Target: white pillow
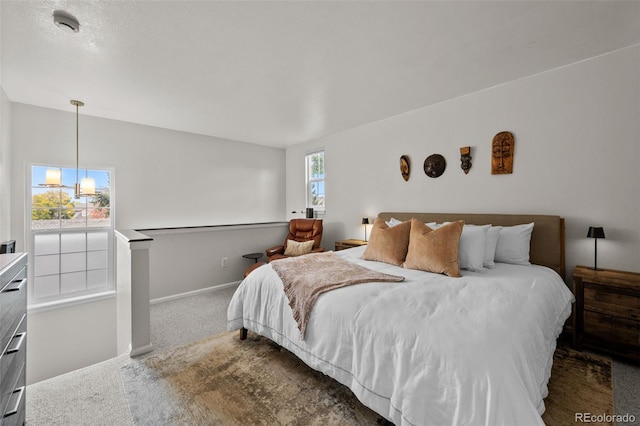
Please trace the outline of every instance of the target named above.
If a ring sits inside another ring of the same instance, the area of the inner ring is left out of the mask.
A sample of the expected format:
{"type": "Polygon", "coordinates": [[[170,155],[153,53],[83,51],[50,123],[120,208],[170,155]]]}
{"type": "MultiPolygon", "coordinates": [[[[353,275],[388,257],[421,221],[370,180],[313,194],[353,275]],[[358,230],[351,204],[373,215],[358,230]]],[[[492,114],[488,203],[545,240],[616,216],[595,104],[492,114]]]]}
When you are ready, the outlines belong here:
{"type": "Polygon", "coordinates": [[[392,217],[390,220],[384,222],[386,223],[389,228],[393,227],[403,222],[403,221],[396,219],[392,217]]]}
{"type": "Polygon", "coordinates": [[[484,257],[483,266],[490,269],[495,267],[494,259],[495,257],[496,248],[500,232],[503,227],[501,226],[491,226],[487,232],[485,250],[484,257]]]}
{"type": "MultiPolygon", "coordinates": [[[[480,271],[483,269],[486,246],[487,231],[491,228],[491,225],[481,225],[465,224],[459,240],[459,247],[458,260],[460,269],[475,271],[480,271]]],[[[447,224],[451,222],[445,222],[437,227],[447,224]]]]}
{"type": "Polygon", "coordinates": [[[492,225],[483,225],[479,226],[473,225],[464,225],[459,242],[459,254],[458,259],[460,268],[473,271],[479,271],[483,269],[485,256],[487,233],[492,225]]]}
{"type": "Polygon", "coordinates": [[[500,231],[495,253],[495,261],[498,262],[525,265],[530,265],[529,258],[530,244],[531,234],[535,223],[533,223],[511,226],[504,226],[500,231]]]}

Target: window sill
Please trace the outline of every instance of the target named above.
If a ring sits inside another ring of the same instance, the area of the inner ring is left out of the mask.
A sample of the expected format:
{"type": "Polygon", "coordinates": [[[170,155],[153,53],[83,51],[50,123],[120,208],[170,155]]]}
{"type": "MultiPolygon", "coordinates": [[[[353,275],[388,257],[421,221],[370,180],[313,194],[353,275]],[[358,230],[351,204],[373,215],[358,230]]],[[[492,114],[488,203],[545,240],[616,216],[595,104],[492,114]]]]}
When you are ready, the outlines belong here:
{"type": "Polygon", "coordinates": [[[27,312],[30,314],[43,312],[56,309],[65,308],[76,305],[95,302],[108,299],[116,298],[116,290],[111,290],[104,292],[64,299],[55,301],[33,304],[28,305],[27,312]]]}

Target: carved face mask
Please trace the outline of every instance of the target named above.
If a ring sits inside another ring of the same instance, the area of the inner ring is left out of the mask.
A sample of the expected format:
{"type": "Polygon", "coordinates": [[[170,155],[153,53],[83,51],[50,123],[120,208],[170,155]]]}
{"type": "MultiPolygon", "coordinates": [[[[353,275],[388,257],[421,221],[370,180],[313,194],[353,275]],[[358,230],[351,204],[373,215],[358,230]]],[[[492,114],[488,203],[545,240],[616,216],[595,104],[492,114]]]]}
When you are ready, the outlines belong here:
{"type": "Polygon", "coordinates": [[[404,155],[403,154],[400,158],[400,168],[401,174],[404,180],[407,181],[409,180],[410,172],[410,164],[408,156],[404,155]]]}
{"type": "Polygon", "coordinates": [[[513,159],[514,137],[510,132],[504,131],[506,132],[501,132],[495,135],[492,142],[492,174],[511,174],[513,170],[513,159]]]}
{"type": "Polygon", "coordinates": [[[470,154],[470,147],[462,147],[461,149],[460,147],[461,159],[461,167],[465,174],[468,174],[469,171],[472,166],[471,162],[472,158],[470,154]]]}
{"type": "Polygon", "coordinates": [[[424,165],[424,171],[426,175],[432,178],[436,178],[442,175],[446,168],[446,161],[442,155],[438,154],[434,154],[426,158],[424,165]]]}

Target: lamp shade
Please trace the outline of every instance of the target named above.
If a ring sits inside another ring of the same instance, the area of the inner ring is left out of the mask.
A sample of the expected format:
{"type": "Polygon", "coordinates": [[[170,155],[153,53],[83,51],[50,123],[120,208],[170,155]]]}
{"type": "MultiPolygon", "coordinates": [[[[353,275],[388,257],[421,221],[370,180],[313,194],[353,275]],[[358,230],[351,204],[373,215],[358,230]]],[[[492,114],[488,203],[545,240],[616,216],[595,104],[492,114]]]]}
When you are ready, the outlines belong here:
{"type": "Polygon", "coordinates": [[[369,219],[367,217],[363,217],[365,218],[362,218],[362,224],[364,225],[368,225],[369,223],[369,219]]]}
{"type": "Polygon", "coordinates": [[[80,195],[83,196],[94,196],[96,195],[95,186],[95,179],[86,177],[81,180],[80,187],[80,195]]]}
{"type": "Polygon", "coordinates": [[[603,227],[589,227],[587,237],[590,238],[599,238],[604,239],[605,237],[603,227]]]}
{"type": "Polygon", "coordinates": [[[61,173],[60,169],[48,169],[46,170],[45,185],[48,186],[61,186],[61,173]]]}

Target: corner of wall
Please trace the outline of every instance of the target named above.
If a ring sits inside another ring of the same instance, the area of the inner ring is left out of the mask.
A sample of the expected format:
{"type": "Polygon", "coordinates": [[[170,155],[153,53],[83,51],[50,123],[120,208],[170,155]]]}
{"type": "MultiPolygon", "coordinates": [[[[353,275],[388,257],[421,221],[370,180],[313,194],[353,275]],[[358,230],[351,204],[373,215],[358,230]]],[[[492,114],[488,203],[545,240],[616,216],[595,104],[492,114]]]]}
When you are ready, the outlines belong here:
{"type": "Polygon", "coordinates": [[[4,241],[10,239],[11,235],[11,213],[10,209],[11,201],[11,161],[10,138],[10,119],[11,105],[1,85],[0,86],[0,241],[4,241]]]}

